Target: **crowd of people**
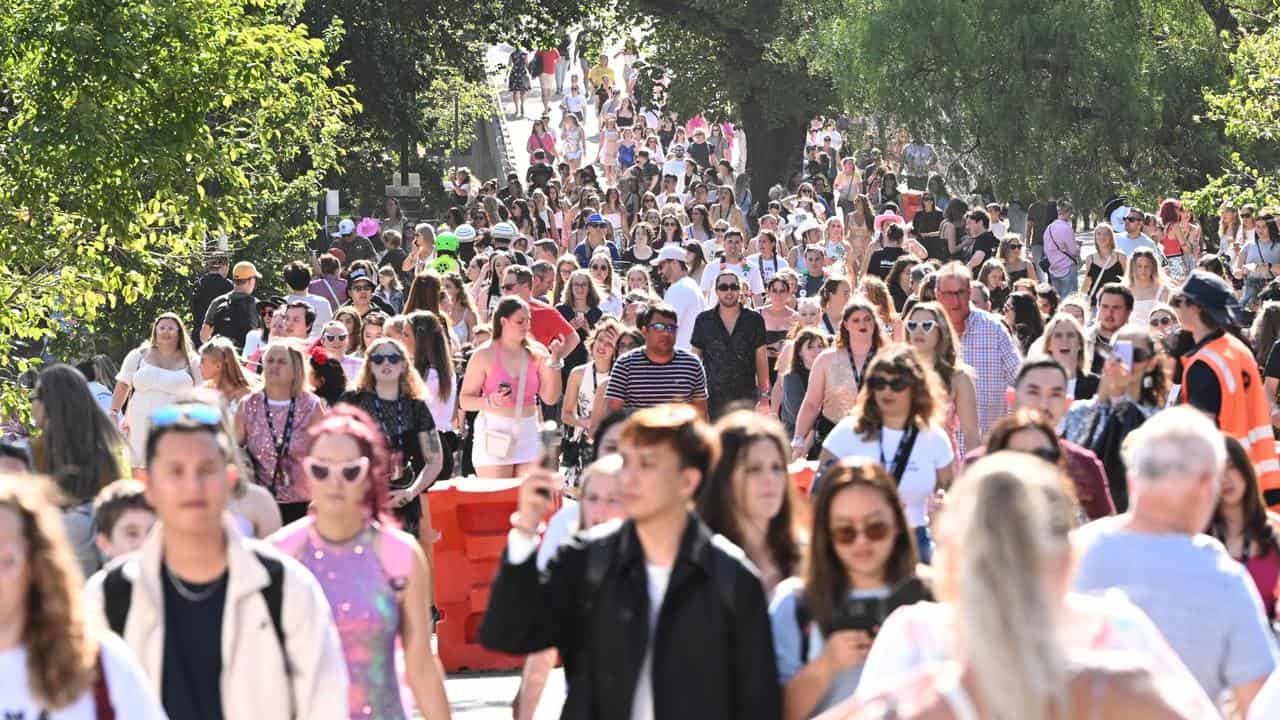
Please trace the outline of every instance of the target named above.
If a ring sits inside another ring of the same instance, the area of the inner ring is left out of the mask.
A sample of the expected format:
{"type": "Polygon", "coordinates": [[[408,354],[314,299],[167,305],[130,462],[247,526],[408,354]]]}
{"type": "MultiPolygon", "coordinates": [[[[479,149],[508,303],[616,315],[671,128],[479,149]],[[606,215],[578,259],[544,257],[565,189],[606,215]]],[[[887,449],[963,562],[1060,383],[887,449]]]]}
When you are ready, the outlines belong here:
{"type": "Polygon", "coordinates": [[[1275,210],[1223,205],[1219,227],[1207,231],[1175,197],[1150,214],[1118,197],[1106,205],[1086,257],[1068,199],[1032,203],[1024,227],[1011,227],[1002,204],[948,194],[932,147],[900,136],[885,150],[853,141],[849,117],[814,120],[800,171],[769,198],[753,200],[733,160],[733,126],[635,107],[630,65],[619,84],[605,55],[580,78],[555,49],[513,56],[511,90],[562,98],[562,116],[535,121],[527,176],[482,181],[460,168],[447,181],[453,205],[440,221],[409,221],[390,199],[381,218],[344,219],[320,252],[281,267],[285,288],[263,288],[253,262],[212,256],[184,312],[164,312],[118,366],[108,357],[44,367],[31,381],[32,438],[0,446],[0,709],[5,717],[354,718],[449,717],[443,672],[435,655],[430,487],[474,478],[521,478],[516,512],[479,635],[488,648],[527,656],[514,716],[532,719],[557,653],[566,670],[565,718],[1183,718],[1280,716],[1275,620],[1280,564],[1280,469],[1276,454],[1280,380],[1280,234],[1275,210]],[[600,153],[586,157],[586,124],[596,123],[600,153]],[[547,419],[561,427],[557,445],[542,428],[547,419]]]}

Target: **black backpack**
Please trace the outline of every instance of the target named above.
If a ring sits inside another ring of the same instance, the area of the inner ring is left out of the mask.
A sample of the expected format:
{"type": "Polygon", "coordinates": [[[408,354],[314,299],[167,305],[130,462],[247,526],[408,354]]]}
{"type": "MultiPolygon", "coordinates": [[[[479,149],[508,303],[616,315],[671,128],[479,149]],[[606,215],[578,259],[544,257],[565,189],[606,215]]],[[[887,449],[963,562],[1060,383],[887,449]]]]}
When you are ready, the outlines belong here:
{"type": "Polygon", "coordinates": [[[233,343],[238,350],[243,350],[246,336],[256,325],[256,302],[251,298],[246,302],[236,302],[233,295],[227,295],[215,301],[215,309],[211,325],[213,329],[213,334],[227,338],[233,343]]]}
{"type": "MultiPolygon", "coordinates": [[[[284,657],[286,676],[292,678],[292,666],[289,658],[282,618],[283,590],[285,567],[279,559],[254,549],[253,553],[269,575],[269,584],[260,591],[267,606],[276,637],[284,657]]],[[[130,562],[123,562],[108,570],[103,581],[103,598],[104,612],[110,629],[122,638],[131,606],[132,582],[124,573],[124,568],[130,562]]]]}

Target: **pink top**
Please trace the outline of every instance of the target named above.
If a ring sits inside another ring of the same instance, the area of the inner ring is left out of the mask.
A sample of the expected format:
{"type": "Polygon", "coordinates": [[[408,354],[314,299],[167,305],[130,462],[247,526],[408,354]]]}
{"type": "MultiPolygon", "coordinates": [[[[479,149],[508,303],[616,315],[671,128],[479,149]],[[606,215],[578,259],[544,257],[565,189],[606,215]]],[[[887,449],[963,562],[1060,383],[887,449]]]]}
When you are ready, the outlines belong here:
{"type": "Polygon", "coordinates": [[[1261,556],[1248,558],[1244,563],[1259,592],[1268,618],[1276,618],[1276,595],[1277,583],[1280,579],[1280,553],[1271,552],[1261,556]]]}
{"type": "MultiPolygon", "coordinates": [[[[500,350],[495,350],[495,360],[494,365],[486,376],[482,387],[485,397],[496,392],[499,385],[504,383],[509,384],[514,404],[514,396],[518,389],[518,377],[512,377],[502,363],[500,350]]],[[[531,408],[535,405],[540,383],[538,369],[533,357],[529,354],[529,368],[526,372],[525,393],[523,404],[525,409],[531,408]]]]}
{"type": "Polygon", "coordinates": [[[300,466],[306,427],[321,404],[320,398],[310,392],[303,392],[296,400],[294,415],[282,471],[276,476],[277,445],[282,442],[289,416],[289,403],[267,403],[264,390],[247,395],[243,402],[246,431],[245,445],[254,471],[255,481],[272,492],[277,503],[307,502],[310,498],[308,484],[300,466]]]}
{"type": "Polygon", "coordinates": [[[269,539],[280,550],[298,560],[316,577],[326,596],[339,634],[350,674],[349,717],[354,718],[376,717],[385,720],[401,720],[405,717],[395,660],[395,642],[401,627],[401,597],[413,569],[413,538],[403,533],[372,522],[351,540],[336,543],[323,538],[314,528],[313,518],[306,517],[281,529],[269,539]]]}

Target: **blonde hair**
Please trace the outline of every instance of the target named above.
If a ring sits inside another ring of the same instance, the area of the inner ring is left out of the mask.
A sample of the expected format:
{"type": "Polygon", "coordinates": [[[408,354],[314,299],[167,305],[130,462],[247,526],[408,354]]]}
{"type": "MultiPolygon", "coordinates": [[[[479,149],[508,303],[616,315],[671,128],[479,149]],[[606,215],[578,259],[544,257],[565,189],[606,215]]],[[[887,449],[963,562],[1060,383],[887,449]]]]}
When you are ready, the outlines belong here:
{"type": "Polygon", "coordinates": [[[1057,329],[1059,325],[1067,325],[1075,332],[1081,344],[1076,357],[1077,371],[1086,370],[1085,360],[1086,356],[1085,350],[1088,343],[1083,329],[1074,316],[1063,312],[1057,312],[1045,325],[1042,333],[1043,341],[1042,347],[1044,354],[1053,357],[1051,343],[1053,342],[1052,335],[1057,329]]]}
{"type": "Polygon", "coordinates": [[[1067,691],[1070,669],[1055,628],[1051,576],[1069,557],[1073,516],[1072,503],[1063,490],[1061,470],[1033,456],[1003,450],[982,459],[969,468],[950,495],[939,526],[943,554],[941,590],[955,612],[960,660],[976,680],[979,704],[990,720],[1045,720],[1069,716],[1067,691]]]}
{"type": "Polygon", "coordinates": [[[262,353],[261,360],[265,375],[265,365],[267,356],[274,351],[286,352],[293,370],[293,376],[290,387],[290,397],[294,398],[302,396],[305,388],[309,387],[307,370],[308,364],[304,358],[302,350],[295,341],[286,339],[277,340],[273,339],[262,353]]]}
{"type": "Polygon", "coordinates": [[[201,356],[215,357],[219,363],[219,376],[215,378],[204,378],[207,387],[217,390],[222,390],[224,383],[230,390],[237,390],[250,388],[251,384],[240,363],[234,346],[229,339],[221,337],[214,337],[202,346],[199,351],[201,356]]]}
{"type": "Polygon", "coordinates": [[[25,617],[20,639],[27,653],[28,689],[35,701],[51,710],[61,710],[78,699],[90,689],[96,674],[98,644],[90,637],[79,598],[83,577],[65,533],[55,487],[44,478],[0,476],[0,507],[17,514],[25,547],[29,586],[24,594],[25,617]]]}
{"type": "Polygon", "coordinates": [[[383,336],[372,341],[366,350],[365,359],[358,373],[355,384],[355,390],[372,392],[376,390],[376,382],[369,357],[376,352],[380,345],[392,345],[402,359],[400,365],[404,368],[399,383],[399,391],[402,396],[412,399],[425,400],[427,395],[424,383],[411,361],[411,357],[403,343],[390,337],[383,336]]]}

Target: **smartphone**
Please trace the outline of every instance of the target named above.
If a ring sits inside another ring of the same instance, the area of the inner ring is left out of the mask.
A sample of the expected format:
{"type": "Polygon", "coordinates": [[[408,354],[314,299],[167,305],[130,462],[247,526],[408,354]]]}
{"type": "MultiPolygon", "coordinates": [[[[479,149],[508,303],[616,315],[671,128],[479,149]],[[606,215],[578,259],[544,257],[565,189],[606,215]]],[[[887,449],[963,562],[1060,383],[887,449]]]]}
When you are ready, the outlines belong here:
{"type": "MultiPolygon", "coordinates": [[[[561,439],[561,430],[559,425],[553,421],[548,420],[539,426],[539,437],[542,448],[542,454],[540,465],[543,469],[555,473],[559,468],[559,450],[561,439]]],[[[537,493],[546,499],[551,499],[551,491],[546,488],[538,488],[537,493]]]]}
{"type": "Polygon", "coordinates": [[[507,394],[511,394],[512,390],[512,387],[510,383],[503,382],[498,385],[499,391],[503,391],[507,394]]]}
{"type": "Polygon", "coordinates": [[[1128,341],[1117,341],[1112,346],[1112,359],[1122,363],[1129,372],[1132,372],[1134,361],[1134,347],[1132,342],[1128,341]]]}

